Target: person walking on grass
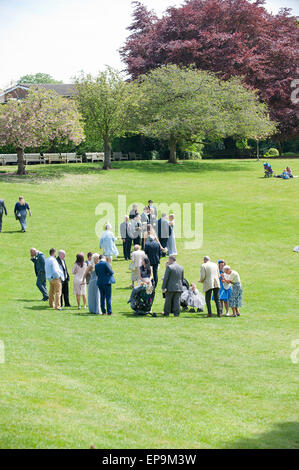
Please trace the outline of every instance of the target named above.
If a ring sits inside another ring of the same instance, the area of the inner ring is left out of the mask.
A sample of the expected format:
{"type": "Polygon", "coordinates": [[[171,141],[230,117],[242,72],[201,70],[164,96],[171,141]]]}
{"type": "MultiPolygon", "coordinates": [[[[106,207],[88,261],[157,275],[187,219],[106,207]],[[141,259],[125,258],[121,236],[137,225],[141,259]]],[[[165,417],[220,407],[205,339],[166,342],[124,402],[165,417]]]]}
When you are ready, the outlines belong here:
{"type": "Polygon", "coordinates": [[[84,255],[80,253],[76,255],[76,260],[74,265],[72,269],[72,274],[74,274],[73,287],[73,292],[76,297],[78,309],[81,309],[81,297],[82,295],[84,309],[86,309],[87,300],[86,291],[86,280],[84,276],[86,269],[86,265],[84,261],[84,255]]]}
{"type": "Polygon", "coordinates": [[[108,222],[105,226],[105,230],[103,232],[101,236],[99,247],[103,249],[105,258],[112,268],[112,262],[113,256],[117,257],[119,253],[115,243],[116,238],[111,230],[111,226],[108,222]]]}
{"type": "Polygon", "coordinates": [[[113,276],[114,272],[110,265],[107,261],[105,256],[101,255],[100,254],[99,261],[95,266],[95,270],[97,277],[97,284],[100,292],[100,296],[101,310],[103,315],[107,314],[112,316],[112,307],[111,303],[112,297],[112,284],[116,283],[113,276]]]}
{"type": "Polygon", "coordinates": [[[179,316],[180,312],[180,299],[183,289],[184,271],[183,267],[177,264],[175,255],[169,256],[163,280],[162,291],[165,295],[164,314],[165,316],[169,316],[170,312],[174,314],[174,316],[179,316]]]}
{"type": "Polygon", "coordinates": [[[23,196],[19,196],[19,201],[15,204],[14,213],[17,221],[18,219],[19,221],[21,226],[21,230],[22,232],[26,232],[26,224],[27,210],[29,214],[30,217],[32,215],[28,204],[25,200],[23,196]]]}
{"type": "Polygon", "coordinates": [[[43,296],[42,301],[46,301],[50,298],[49,297],[46,285],[46,279],[45,264],[46,260],[44,254],[40,251],[39,251],[35,248],[31,248],[30,251],[31,261],[33,262],[36,276],[37,279],[36,284],[37,288],[39,289],[43,296]]]}
{"type": "Polygon", "coordinates": [[[217,316],[220,317],[222,316],[222,312],[219,298],[220,282],[219,278],[220,276],[218,266],[216,263],[210,261],[209,255],[204,257],[204,262],[201,267],[200,274],[200,278],[199,282],[203,283],[203,291],[205,294],[205,300],[207,305],[208,313],[207,317],[212,317],[211,304],[211,300],[212,292],[214,295],[214,299],[216,306],[217,312],[217,316]]]}
{"type": "Polygon", "coordinates": [[[91,258],[91,262],[87,268],[83,277],[82,283],[86,280],[88,275],[90,279],[88,285],[88,308],[90,313],[95,314],[101,314],[100,301],[100,294],[99,289],[97,285],[97,276],[95,270],[95,266],[99,261],[100,254],[94,253],[91,258]]]}
{"type": "Polygon", "coordinates": [[[66,254],[64,250],[59,250],[58,256],[57,259],[58,264],[59,264],[63,274],[62,279],[62,289],[61,302],[61,306],[63,306],[63,298],[64,300],[64,306],[67,307],[71,307],[69,300],[69,281],[70,279],[65,259],[66,254]]]}
{"type": "Polygon", "coordinates": [[[62,288],[61,279],[63,274],[59,265],[56,258],[56,250],[52,247],[49,252],[50,256],[46,259],[45,263],[45,267],[46,279],[50,282],[49,299],[49,304],[51,308],[55,308],[57,310],[61,310],[61,298],[62,288]]]}
{"type": "Polygon", "coordinates": [[[0,234],[2,230],[2,220],[3,214],[4,212],[7,217],[7,211],[4,200],[2,199],[0,199],[0,234]]]}
{"type": "Polygon", "coordinates": [[[239,307],[243,306],[242,305],[242,287],[239,274],[236,270],[231,270],[230,266],[226,265],[223,270],[226,275],[224,278],[224,283],[228,284],[228,285],[232,284],[232,292],[229,301],[229,305],[232,309],[233,313],[232,317],[240,316],[239,307]]]}

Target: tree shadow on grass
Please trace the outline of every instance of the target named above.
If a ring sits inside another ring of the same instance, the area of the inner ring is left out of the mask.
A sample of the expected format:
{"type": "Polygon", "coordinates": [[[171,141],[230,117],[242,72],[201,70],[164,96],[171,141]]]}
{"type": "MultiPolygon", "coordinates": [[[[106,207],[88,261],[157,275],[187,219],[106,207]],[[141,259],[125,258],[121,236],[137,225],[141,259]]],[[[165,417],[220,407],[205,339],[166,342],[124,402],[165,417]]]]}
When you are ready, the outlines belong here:
{"type": "Polygon", "coordinates": [[[295,449],[299,448],[299,422],[283,422],[273,424],[273,429],[268,432],[258,434],[254,437],[243,438],[224,443],[220,448],[233,449],[295,449]]]}
{"type": "MultiPolygon", "coordinates": [[[[229,160],[217,160],[183,161],[176,164],[170,164],[165,161],[139,161],[117,162],[112,162],[112,170],[127,170],[151,174],[172,173],[197,173],[201,174],[213,171],[226,172],[250,171],[255,160],[240,160],[233,159],[229,160]]],[[[63,164],[43,165],[36,167],[27,167],[27,174],[24,176],[19,176],[13,171],[0,171],[0,182],[14,183],[30,183],[35,184],[48,180],[61,178],[67,175],[101,175],[103,178],[111,172],[103,170],[101,162],[98,165],[86,163],[81,164],[63,164]]]]}

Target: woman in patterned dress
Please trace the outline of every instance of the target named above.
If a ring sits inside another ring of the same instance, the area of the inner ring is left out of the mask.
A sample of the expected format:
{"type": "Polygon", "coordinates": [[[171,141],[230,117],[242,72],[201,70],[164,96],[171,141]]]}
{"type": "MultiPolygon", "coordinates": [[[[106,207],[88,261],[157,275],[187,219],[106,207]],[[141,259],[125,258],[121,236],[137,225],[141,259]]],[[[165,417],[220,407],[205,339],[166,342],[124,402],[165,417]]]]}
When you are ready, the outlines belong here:
{"type": "Polygon", "coordinates": [[[226,265],[223,269],[225,275],[222,281],[226,283],[232,285],[232,293],[229,300],[229,305],[232,309],[233,313],[232,317],[240,316],[239,307],[243,306],[242,305],[242,287],[239,274],[236,270],[231,270],[230,266],[226,265]]]}

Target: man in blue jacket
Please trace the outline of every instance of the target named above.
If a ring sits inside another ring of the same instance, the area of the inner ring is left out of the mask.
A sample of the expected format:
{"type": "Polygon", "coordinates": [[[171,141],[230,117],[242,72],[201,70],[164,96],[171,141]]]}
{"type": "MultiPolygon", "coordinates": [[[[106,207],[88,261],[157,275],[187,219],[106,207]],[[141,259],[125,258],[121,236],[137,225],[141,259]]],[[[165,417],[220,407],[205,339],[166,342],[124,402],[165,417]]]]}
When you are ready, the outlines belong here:
{"type": "Polygon", "coordinates": [[[111,299],[112,295],[112,284],[116,283],[113,276],[114,272],[109,264],[106,260],[105,256],[100,255],[100,261],[95,266],[95,271],[97,275],[98,279],[97,284],[100,291],[100,295],[101,307],[102,314],[108,313],[108,315],[112,315],[111,299]],[[107,305],[107,311],[105,310],[107,305]]]}
{"type": "Polygon", "coordinates": [[[42,294],[43,296],[42,300],[47,301],[49,297],[46,286],[45,264],[45,257],[43,253],[39,251],[34,248],[31,248],[30,251],[31,260],[34,264],[35,272],[37,278],[36,285],[42,294]]]}

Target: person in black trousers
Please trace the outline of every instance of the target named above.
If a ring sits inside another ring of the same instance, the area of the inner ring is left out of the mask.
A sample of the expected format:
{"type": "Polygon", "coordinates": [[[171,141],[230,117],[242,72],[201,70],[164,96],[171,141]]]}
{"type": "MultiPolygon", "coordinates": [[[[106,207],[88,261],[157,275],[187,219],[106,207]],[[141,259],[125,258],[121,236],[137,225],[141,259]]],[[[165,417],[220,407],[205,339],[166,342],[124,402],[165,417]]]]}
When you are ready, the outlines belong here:
{"type": "Polygon", "coordinates": [[[165,213],[162,213],[161,217],[158,221],[158,237],[161,245],[163,249],[162,256],[164,257],[166,256],[165,252],[167,247],[168,239],[171,234],[172,230],[171,226],[170,226],[165,213]]]}
{"type": "Polygon", "coordinates": [[[160,244],[156,241],[150,236],[149,236],[146,241],[144,250],[149,260],[153,270],[153,278],[155,286],[156,287],[157,287],[158,281],[158,268],[160,263],[161,253],[161,249],[160,244]]]}
{"type": "Polygon", "coordinates": [[[123,222],[120,225],[120,232],[123,244],[123,253],[125,260],[130,260],[131,256],[132,237],[131,230],[131,224],[129,221],[129,217],[126,215],[123,222]]]}
{"type": "Polygon", "coordinates": [[[46,285],[45,264],[45,257],[43,253],[35,248],[31,248],[30,251],[31,260],[34,264],[35,273],[37,278],[36,285],[42,294],[43,296],[42,301],[47,301],[49,297],[49,296],[46,285]]]}
{"type": "Polygon", "coordinates": [[[63,304],[63,298],[65,307],[71,307],[69,300],[69,281],[70,279],[67,267],[65,260],[65,251],[63,250],[59,250],[59,253],[57,259],[58,264],[59,264],[64,275],[62,279],[61,278],[62,285],[61,306],[62,308],[63,304]]]}

